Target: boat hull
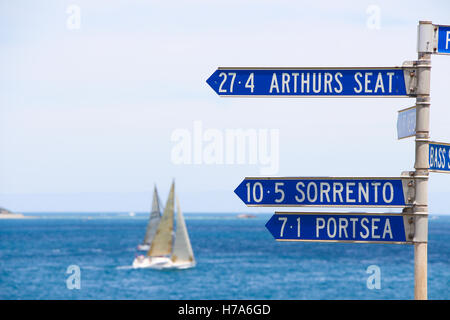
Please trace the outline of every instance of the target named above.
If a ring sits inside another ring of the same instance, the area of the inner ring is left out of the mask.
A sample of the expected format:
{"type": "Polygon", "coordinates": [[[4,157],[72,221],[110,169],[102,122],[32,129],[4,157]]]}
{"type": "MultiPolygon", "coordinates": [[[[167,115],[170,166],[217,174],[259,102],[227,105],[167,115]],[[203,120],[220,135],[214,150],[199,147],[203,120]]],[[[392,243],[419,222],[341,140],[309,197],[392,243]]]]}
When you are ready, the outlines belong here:
{"type": "Polygon", "coordinates": [[[171,260],[171,263],[163,266],[163,269],[179,269],[179,270],[183,269],[187,269],[195,267],[196,263],[195,262],[177,263],[173,263],[171,260]]]}
{"type": "Polygon", "coordinates": [[[132,266],[135,269],[141,268],[164,269],[186,269],[194,267],[196,263],[194,262],[188,262],[174,263],[170,258],[166,257],[149,257],[139,256],[134,259],[132,266]]]}
{"type": "Polygon", "coordinates": [[[170,258],[166,257],[149,257],[139,256],[134,259],[132,266],[136,269],[139,268],[150,268],[161,269],[163,265],[167,264],[167,263],[171,262],[170,258]]]}

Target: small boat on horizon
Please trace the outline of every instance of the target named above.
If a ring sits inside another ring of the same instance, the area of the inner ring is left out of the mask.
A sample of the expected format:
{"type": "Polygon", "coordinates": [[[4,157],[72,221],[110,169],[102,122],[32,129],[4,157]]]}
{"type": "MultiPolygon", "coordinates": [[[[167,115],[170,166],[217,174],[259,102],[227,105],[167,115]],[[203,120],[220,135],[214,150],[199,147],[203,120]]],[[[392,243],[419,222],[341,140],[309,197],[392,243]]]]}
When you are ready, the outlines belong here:
{"type": "Polygon", "coordinates": [[[161,213],[160,202],[156,186],[155,184],[154,189],[152,205],[152,208],[147,226],[145,235],[142,243],[138,245],[137,249],[141,251],[149,251],[151,243],[156,233],[156,231],[160,222],[161,217],[161,213]]]}
{"type": "Polygon", "coordinates": [[[245,219],[252,218],[256,218],[256,215],[250,214],[241,214],[237,215],[237,218],[245,219]]]}
{"type": "Polygon", "coordinates": [[[196,263],[184,219],[179,203],[178,197],[175,196],[174,183],[173,181],[165,208],[154,237],[149,249],[146,255],[140,255],[135,258],[132,265],[133,268],[175,269],[185,269],[194,267],[196,263]],[[174,200],[176,200],[176,206],[177,210],[176,221],[174,215],[175,215],[174,200]],[[176,230],[174,234],[174,222],[176,222],[176,230]]]}

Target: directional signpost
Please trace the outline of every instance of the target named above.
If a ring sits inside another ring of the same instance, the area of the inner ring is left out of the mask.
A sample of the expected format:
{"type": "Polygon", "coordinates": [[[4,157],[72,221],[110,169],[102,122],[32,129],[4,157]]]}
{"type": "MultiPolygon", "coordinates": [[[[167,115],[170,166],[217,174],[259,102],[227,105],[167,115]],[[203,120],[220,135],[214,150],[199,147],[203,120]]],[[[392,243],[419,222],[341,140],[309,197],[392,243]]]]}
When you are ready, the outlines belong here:
{"type": "Polygon", "coordinates": [[[296,212],[276,212],[266,224],[266,227],[276,240],[281,241],[331,242],[374,243],[412,244],[412,238],[414,231],[412,223],[412,217],[407,215],[399,214],[357,213],[340,213],[306,212],[302,213],[296,212]]]}
{"type": "Polygon", "coordinates": [[[406,176],[402,178],[396,177],[392,178],[344,177],[321,177],[249,178],[245,178],[235,190],[239,198],[248,206],[315,206],[338,207],[403,207],[412,205],[414,198],[414,179],[406,176]]]}
{"type": "Polygon", "coordinates": [[[287,178],[268,177],[246,178],[234,191],[247,206],[301,207],[306,206],[333,207],[401,207],[404,211],[395,214],[351,213],[310,213],[278,212],[267,222],[266,227],[278,241],[303,241],[414,244],[414,299],[427,299],[428,191],[428,181],[429,171],[450,172],[450,144],[429,142],[431,54],[450,54],[450,26],[434,25],[429,21],[419,21],[417,44],[418,60],[405,62],[402,67],[324,68],[218,68],[206,82],[219,96],[227,97],[416,97],[415,107],[399,111],[397,126],[398,139],[415,136],[415,155],[414,172],[408,172],[400,177],[380,178],[291,177],[287,178]]]}
{"type": "Polygon", "coordinates": [[[220,68],[211,75],[207,82],[216,93],[221,96],[246,97],[322,97],[326,96],[341,97],[353,97],[357,96],[368,97],[407,97],[415,93],[410,89],[411,75],[411,67],[381,68],[220,68]]]}
{"type": "Polygon", "coordinates": [[[450,173],[450,144],[447,143],[431,142],[429,144],[429,171],[450,173]]]}

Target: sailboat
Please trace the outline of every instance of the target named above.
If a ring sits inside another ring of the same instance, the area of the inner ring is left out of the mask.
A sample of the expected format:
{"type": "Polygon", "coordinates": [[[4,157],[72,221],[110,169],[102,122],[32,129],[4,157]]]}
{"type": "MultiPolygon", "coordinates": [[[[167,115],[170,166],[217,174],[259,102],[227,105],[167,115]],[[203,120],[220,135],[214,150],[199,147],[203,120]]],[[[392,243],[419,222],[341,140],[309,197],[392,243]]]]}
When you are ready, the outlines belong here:
{"type": "Polygon", "coordinates": [[[164,212],[158,227],[154,238],[146,255],[141,255],[135,258],[133,262],[133,268],[179,269],[193,268],[196,264],[184,218],[179,203],[178,199],[175,195],[174,187],[174,183],[172,183],[168,199],[165,207],[164,212]],[[177,211],[176,222],[176,230],[174,235],[174,200],[176,200],[177,211]]]}
{"type": "Polygon", "coordinates": [[[142,244],[138,244],[138,250],[144,251],[148,251],[150,249],[150,245],[156,233],[159,224],[161,219],[161,214],[159,197],[158,195],[156,185],[154,189],[152,205],[152,209],[147,227],[145,236],[142,244]]]}

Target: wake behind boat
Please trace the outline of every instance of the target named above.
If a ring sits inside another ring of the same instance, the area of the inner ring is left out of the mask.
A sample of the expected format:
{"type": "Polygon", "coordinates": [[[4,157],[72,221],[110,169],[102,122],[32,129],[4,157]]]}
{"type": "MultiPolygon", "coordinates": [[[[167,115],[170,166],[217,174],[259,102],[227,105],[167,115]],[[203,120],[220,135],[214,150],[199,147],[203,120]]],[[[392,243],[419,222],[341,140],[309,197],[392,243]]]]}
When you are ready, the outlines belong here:
{"type": "Polygon", "coordinates": [[[152,205],[152,209],[147,227],[146,232],[144,239],[142,243],[138,245],[137,249],[141,251],[147,251],[150,249],[150,245],[156,233],[156,231],[160,222],[161,217],[161,213],[159,197],[157,191],[156,184],[154,189],[152,205]]]}
{"type": "Polygon", "coordinates": [[[178,199],[175,194],[173,181],[163,215],[157,229],[149,250],[145,256],[141,255],[135,258],[133,262],[133,268],[175,269],[185,269],[194,267],[196,264],[183,215],[181,211],[178,199]],[[174,198],[176,198],[177,209],[176,226],[176,231],[175,235],[173,234],[174,228],[174,198]]]}

